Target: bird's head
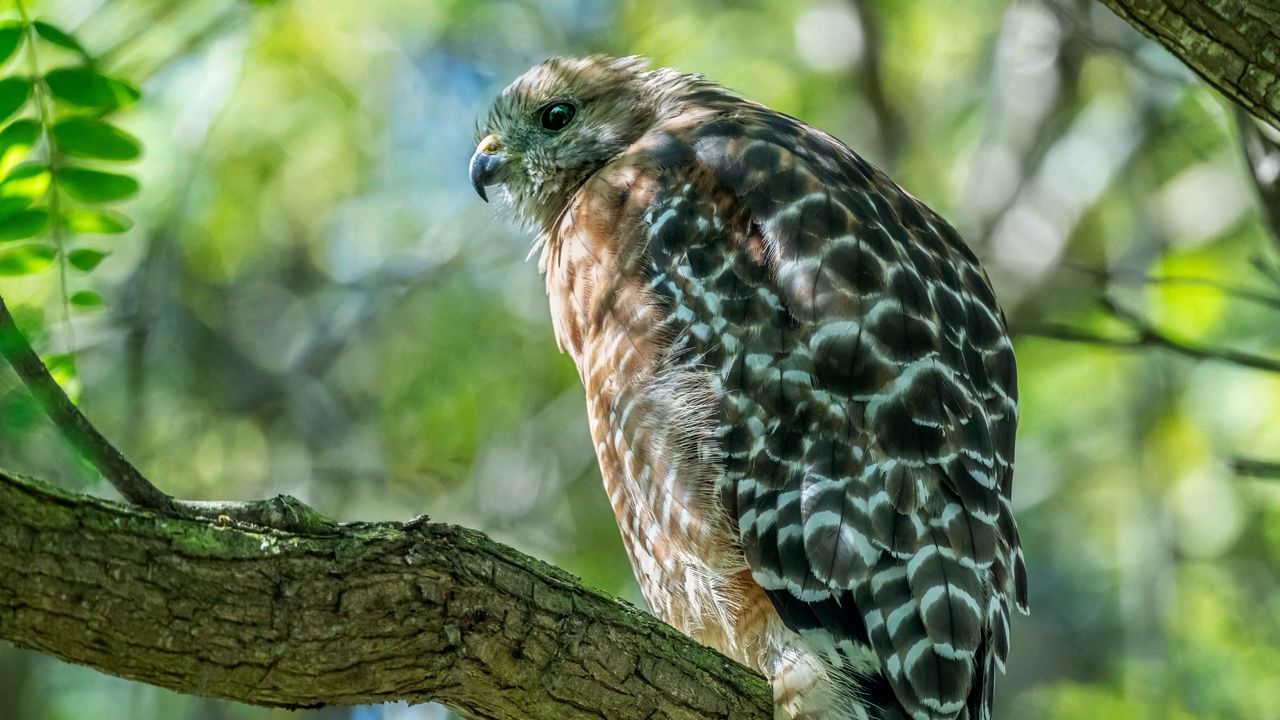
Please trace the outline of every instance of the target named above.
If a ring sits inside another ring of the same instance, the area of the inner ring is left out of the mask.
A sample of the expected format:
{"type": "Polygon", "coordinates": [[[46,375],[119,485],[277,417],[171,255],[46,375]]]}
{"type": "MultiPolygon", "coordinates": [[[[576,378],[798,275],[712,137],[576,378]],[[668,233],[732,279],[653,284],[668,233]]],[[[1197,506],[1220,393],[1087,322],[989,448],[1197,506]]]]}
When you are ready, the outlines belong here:
{"type": "Polygon", "coordinates": [[[553,58],[531,68],[503,91],[484,120],[477,127],[478,146],[469,165],[471,183],[481,198],[488,200],[486,188],[497,185],[522,222],[541,229],[554,219],[585,180],[642,136],[656,119],[662,83],[655,82],[655,71],[647,71],[647,62],[636,57],[616,58],[596,55],[584,58],[553,58]]]}

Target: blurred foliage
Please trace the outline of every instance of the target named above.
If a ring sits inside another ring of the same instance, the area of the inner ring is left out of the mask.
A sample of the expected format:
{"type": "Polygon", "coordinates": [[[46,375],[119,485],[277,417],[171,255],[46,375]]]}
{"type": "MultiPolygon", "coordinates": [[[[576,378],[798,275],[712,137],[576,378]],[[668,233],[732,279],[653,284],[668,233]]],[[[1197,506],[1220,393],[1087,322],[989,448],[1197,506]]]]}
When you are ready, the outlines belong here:
{"type": "MultiPolygon", "coordinates": [[[[0,22],[0,67],[8,66],[0,84],[0,277],[17,277],[38,274],[56,263],[59,271],[59,290],[64,324],[70,326],[70,308],[93,309],[103,306],[103,297],[95,290],[70,288],[68,269],[90,274],[110,252],[75,240],[77,235],[108,235],[126,232],[132,223],[125,215],[96,206],[128,199],[138,191],[138,182],[129,175],[82,165],[86,161],[99,164],[132,161],[142,152],[137,139],[103,120],[106,114],[137,102],[140,93],[128,83],[100,72],[93,57],[72,34],[29,14],[24,0],[13,0],[17,18],[0,22]],[[50,68],[47,62],[49,55],[57,57],[58,67],[50,68]]],[[[51,372],[75,395],[77,390],[75,355],[64,353],[47,357],[51,372]]],[[[45,327],[45,317],[29,313],[26,331],[38,333],[45,327]]]]}
{"type": "MultiPolygon", "coordinates": [[[[331,517],[402,520],[420,513],[481,528],[610,592],[639,601],[595,467],[575,369],[554,347],[541,283],[522,238],[474,198],[465,176],[475,119],[508,80],[545,55],[589,52],[636,53],[710,77],[836,134],[954,222],[985,261],[1015,329],[1054,323],[1109,337],[1130,337],[1133,328],[1097,303],[1103,293],[1176,338],[1275,357],[1280,341],[1276,307],[1251,296],[1280,297],[1275,239],[1264,230],[1229,110],[1171,57],[1086,0],[869,1],[391,0],[339,3],[316,0],[52,0],[0,5],[0,112],[10,110],[0,137],[1,196],[20,198],[0,228],[1,269],[0,290],[62,382],[79,386],[82,407],[163,489],[186,498],[251,498],[291,492],[331,517]]],[[[1018,619],[1009,674],[998,686],[998,718],[1280,720],[1280,481],[1234,475],[1231,457],[1280,459],[1280,375],[1156,351],[1126,352],[1021,334],[1018,339],[1022,400],[1015,503],[1031,568],[1032,616],[1018,619]]],[[[440,708],[392,706],[285,714],[173,694],[0,647],[0,718],[439,718],[440,708]]],[[[10,373],[0,373],[0,465],[97,492],[110,492],[63,445],[10,373]]]]}

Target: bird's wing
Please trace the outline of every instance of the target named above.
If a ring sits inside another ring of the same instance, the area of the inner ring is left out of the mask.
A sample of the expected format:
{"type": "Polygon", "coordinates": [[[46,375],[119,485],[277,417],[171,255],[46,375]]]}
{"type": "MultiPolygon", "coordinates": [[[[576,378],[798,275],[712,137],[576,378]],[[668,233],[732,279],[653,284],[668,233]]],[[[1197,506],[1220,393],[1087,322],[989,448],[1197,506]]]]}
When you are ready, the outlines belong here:
{"type": "Polygon", "coordinates": [[[871,647],[892,693],[911,718],[934,720],[989,716],[993,670],[1007,655],[1009,605],[1025,606],[1025,574],[1010,502],[1016,409],[1015,364],[1001,312],[978,262],[948,224],[832,137],[762,107],[727,99],[730,106],[718,119],[671,132],[654,164],[665,178],[642,221],[653,269],[649,285],[675,321],[672,356],[694,357],[712,371],[721,397],[716,433],[724,467],[718,489],[755,580],[768,591],[779,613],[795,630],[833,640],[852,657],[858,644],[871,647]]]}

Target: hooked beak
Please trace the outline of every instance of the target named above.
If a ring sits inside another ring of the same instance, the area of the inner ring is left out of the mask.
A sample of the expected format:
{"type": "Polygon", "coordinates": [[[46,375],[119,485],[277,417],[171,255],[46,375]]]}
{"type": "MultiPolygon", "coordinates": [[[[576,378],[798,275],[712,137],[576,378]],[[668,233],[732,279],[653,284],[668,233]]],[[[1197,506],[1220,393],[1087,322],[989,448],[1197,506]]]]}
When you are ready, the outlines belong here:
{"type": "Polygon", "coordinates": [[[480,197],[487,202],[486,186],[496,184],[500,172],[507,162],[507,158],[502,152],[501,140],[494,134],[490,134],[480,142],[469,163],[469,174],[472,186],[480,197]]]}

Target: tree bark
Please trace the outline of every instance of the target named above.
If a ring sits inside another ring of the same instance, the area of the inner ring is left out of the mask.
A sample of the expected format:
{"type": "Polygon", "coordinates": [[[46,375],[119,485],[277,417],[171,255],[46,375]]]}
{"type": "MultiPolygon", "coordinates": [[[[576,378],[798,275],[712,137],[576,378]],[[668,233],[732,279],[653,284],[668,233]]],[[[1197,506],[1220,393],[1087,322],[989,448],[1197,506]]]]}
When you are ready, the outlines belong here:
{"type": "Polygon", "coordinates": [[[465,528],[427,522],[346,524],[323,534],[307,535],[164,516],[108,501],[64,492],[39,482],[0,472],[0,639],[102,671],[186,693],[289,708],[395,701],[439,701],[471,717],[515,720],[597,718],[632,720],[651,718],[762,720],[772,717],[770,692],[763,678],[632,607],[587,589],[563,572],[465,528]]]}
{"type": "Polygon", "coordinates": [[[1280,127],[1280,5],[1273,0],[1100,0],[1109,8],[1127,22],[1162,45],[1217,90],[1252,114],[1276,127],[1280,127]]]}

